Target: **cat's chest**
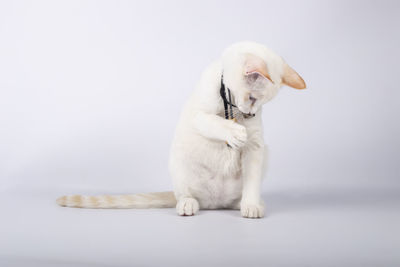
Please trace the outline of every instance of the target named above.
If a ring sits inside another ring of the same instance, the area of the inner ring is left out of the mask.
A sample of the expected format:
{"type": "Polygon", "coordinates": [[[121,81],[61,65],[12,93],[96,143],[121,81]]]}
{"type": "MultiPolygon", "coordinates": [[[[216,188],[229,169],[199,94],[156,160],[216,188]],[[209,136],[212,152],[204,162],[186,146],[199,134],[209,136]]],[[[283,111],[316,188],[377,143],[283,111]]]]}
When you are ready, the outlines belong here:
{"type": "Polygon", "coordinates": [[[225,143],[211,141],[207,140],[203,145],[198,146],[196,150],[196,154],[198,153],[197,161],[197,165],[201,167],[205,170],[206,177],[210,177],[212,179],[216,178],[231,177],[237,174],[241,169],[241,151],[231,148],[225,143]]]}

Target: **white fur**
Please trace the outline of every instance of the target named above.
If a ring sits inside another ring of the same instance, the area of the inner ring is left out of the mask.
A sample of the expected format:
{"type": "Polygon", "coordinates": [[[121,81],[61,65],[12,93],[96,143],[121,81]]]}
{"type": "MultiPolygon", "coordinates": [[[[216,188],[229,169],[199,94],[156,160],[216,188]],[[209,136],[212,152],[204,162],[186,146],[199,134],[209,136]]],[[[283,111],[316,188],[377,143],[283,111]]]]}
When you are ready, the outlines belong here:
{"type": "Polygon", "coordinates": [[[262,45],[249,42],[242,42],[231,46],[225,50],[222,57],[208,67],[204,72],[197,87],[184,107],[176,132],[171,149],[169,167],[174,186],[174,193],[167,192],[113,196],[64,196],[58,199],[57,203],[62,206],[85,208],[158,208],[175,206],[179,215],[194,215],[201,209],[217,209],[221,208],[240,209],[242,216],[250,218],[259,218],[264,216],[264,205],[260,197],[261,182],[267,159],[267,151],[263,139],[262,118],[262,106],[276,95],[283,82],[297,89],[305,89],[305,84],[301,77],[278,56],[262,45]],[[222,73],[225,85],[231,90],[233,101],[238,107],[233,111],[236,122],[225,119],[222,99],[220,95],[221,79],[222,73]],[[249,113],[256,116],[246,118],[249,113]]]}
{"type": "Polygon", "coordinates": [[[263,133],[261,115],[261,106],[274,97],[281,86],[285,61],[265,47],[259,44],[250,42],[241,42],[227,48],[220,59],[210,65],[204,72],[197,87],[186,104],[177,127],[170,154],[169,170],[173,180],[175,196],[178,202],[176,211],[181,215],[194,215],[199,209],[217,209],[221,208],[240,209],[242,216],[252,218],[264,217],[264,206],[260,197],[261,180],[267,156],[263,138],[263,133]],[[219,93],[222,72],[226,86],[231,90],[239,110],[245,113],[256,113],[255,117],[246,119],[239,116],[236,123],[223,117],[223,102],[219,93]],[[257,82],[256,87],[264,86],[260,88],[252,88],[246,81],[246,76],[244,72],[248,55],[256,56],[265,62],[272,82],[266,79],[257,82]],[[257,95],[257,101],[252,107],[247,99],[249,93],[257,95]],[[231,147],[227,146],[227,141],[231,147]]]}

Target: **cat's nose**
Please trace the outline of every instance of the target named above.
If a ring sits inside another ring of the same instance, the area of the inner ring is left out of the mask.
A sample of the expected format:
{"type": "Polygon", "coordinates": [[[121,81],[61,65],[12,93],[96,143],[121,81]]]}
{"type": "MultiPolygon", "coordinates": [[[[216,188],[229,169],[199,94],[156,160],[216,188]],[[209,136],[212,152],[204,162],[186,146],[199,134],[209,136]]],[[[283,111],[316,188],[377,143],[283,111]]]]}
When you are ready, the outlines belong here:
{"type": "Polygon", "coordinates": [[[246,115],[253,117],[255,116],[255,113],[250,113],[250,112],[246,115]]]}

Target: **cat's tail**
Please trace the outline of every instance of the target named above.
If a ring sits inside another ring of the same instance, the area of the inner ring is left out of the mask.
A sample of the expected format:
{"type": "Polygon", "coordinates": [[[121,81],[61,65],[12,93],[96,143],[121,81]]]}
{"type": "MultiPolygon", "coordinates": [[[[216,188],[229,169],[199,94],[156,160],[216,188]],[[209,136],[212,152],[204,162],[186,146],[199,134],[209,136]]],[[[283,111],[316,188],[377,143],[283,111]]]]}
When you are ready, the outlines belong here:
{"type": "Polygon", "coordinates": [[[175,207],[177,202],[173,192],[157,192],[155,193],[149,193],[126,195],[110,195],[88,196],[77,195],[65,196],[60,197],[55,201],[61,206],[67,207],[82,208],[105,209],[117,209],[130,208],[135,209],[158,208],[170,208],[175,207]]]}

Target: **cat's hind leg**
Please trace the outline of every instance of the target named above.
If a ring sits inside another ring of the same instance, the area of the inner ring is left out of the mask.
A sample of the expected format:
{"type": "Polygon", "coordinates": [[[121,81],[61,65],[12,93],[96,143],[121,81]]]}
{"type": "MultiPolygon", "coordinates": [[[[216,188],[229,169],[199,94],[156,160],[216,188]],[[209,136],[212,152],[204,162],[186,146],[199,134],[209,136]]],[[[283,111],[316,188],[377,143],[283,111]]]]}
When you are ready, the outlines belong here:
{"type": "Polygon", "coordinates": [[[179,199],[176,206],[177,213],[182,216],[191,216],[196,214],[199,210],[199,203],[196,199],[189,197],[183,197],[179,199]]]}
{"type": "Polygon", "coordinates": [[[199,181],[201,181],[204,174],[204,170],[199,170],[198,165],[195,158],[188,156],[187,151],[191,151],[191,147],[181,146],[180,145],[179,149],[172,151],[169,164],[170,173],[173,183],[175,197],[177,201],[176,208],[178,215],[185,216],[191,216],[197,214],[200,208],[200,203],[201,201],[197,195],[193,191],[197,188],[201,188],[199,181]]]}

